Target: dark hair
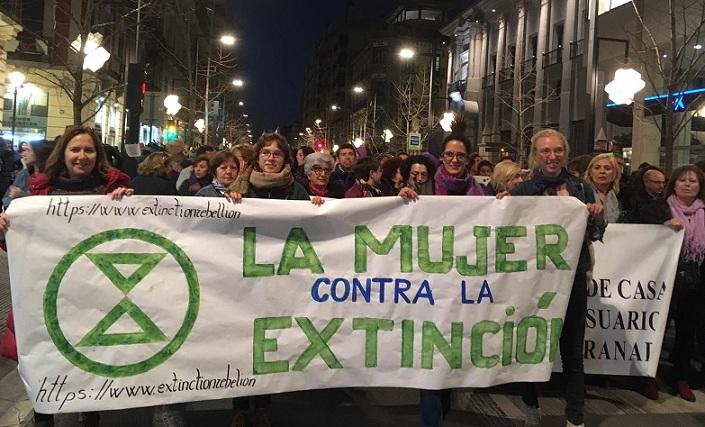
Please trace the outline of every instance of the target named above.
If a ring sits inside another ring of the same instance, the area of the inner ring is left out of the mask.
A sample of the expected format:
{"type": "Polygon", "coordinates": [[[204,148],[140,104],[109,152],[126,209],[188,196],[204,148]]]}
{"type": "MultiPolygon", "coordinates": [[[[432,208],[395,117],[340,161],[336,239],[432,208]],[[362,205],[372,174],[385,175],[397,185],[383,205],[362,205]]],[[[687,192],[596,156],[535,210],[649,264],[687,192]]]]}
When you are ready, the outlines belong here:
{"type": "Polygon", "coordinates": [[[197,157],[192,161],[192,166],[194,166],[201,162],[206,162],[208,166],[207,167],[209,170],[210,166],[210,159],[204,155],[201,155],[197,157]]]}
{"type": "Polygon", "coordinates": [[[444,138],[442,146],[442,150],[444,153],[446,147],[449,142],[454,140],[459,141],[465,146],[466,152],[469,156],[472,150],[471,144],[465,135],[457,134],[450,134],[444,138]]]}
{"type": "Polygon", "coordinates": [[[477,170],[478,174],[482,166],[489,166],[493,171],[494,169],[494,164],[488,160],[484,159],[485,160],[481,160],[477,165],[477,170]]]}
{"type": "Polygon", "coordinates": [[[210,145],[202,145],[197,148],[195,152],[196,156],[201,156],[207,154],[205,153],[216,151],[216,148],[210,145]]]}
{"type": "Polygon", "coordinates": [[[35,163],[31,168],[30,173],[34,173],[35,170],[40,172],[44,171],[47,161],[54,148],[54,143],[49,141],[40,140],[38,141],[33,141],[28,144],[34,153],[35,157],[35,163]]]}
{"type": "Polygon", "coordinates": [[[284,136],[277,133],[264,133],[259,138],[255,146],[255,159],[254,166],[256,170],[260,170],[258,160],[262,149],[274,143],[276,144],[278,149],[283,152],[284,160],[283,167],[291,166],[291,154],[287,140],[284,136]]]}
{"type": "Polygon", "coordinates": [[[406,182],[409,180],[411,168],[414,164],[419,164],[423,165],[427,168],[429,179],[433,178],[436,172],[436,168],[432,161],[427,157],[423,155],[413,155],[408,158],[404,161],[400,167],[400,172],[403,178],[404,182],[406,182]]]}
{"type": "Polygon", "coordinates": [[[158,152],[149,154],[138,166],[137,169],[138,174],[144,176],[162,176],[166,175],[168,166],[169,158],[166,153],[158,152]]]}
{"type": "Polygon", "coordinates": [[[68,127],[53,150],[46,162],[46,167],[44,172],[47,176],[50,183],[54,183],[62,173],[68,173],[65,163],[64,155],[66,148],[73,138],[80,135],[85,134],[89,135],[96,151],[96,163],[91,175],[104,179],[109,171],[114,168],[108,162],[104,148],[95,132],[92,128],[82,126],[72,126],[68,127]]]}
{"type": "Polygon", "coordinates": [[[403,162],[403,160],[398,157],[392,157],[388,158],[381,162],[382,172],[382,178],[388,180],[392,181],[397,171],[403,162]]]}
{"type": "Polygon", "coordinates": [[[336,157],[338,157],[342,149],[350,149],[354,151],[356,158],[358,155],[358,153],[356,148],[353,144],[349,143],[342,143],[344,144],[340,144],[338,149],[335,154],[336,157]]]}
{"type": "Polygon", "coordinates": [[[587,171],[589,165],[592,160],[593,156],[587,154],[574,157],[567,165],[567,170],[572,173],[579,177],[583,177],[587,171]]]}
{"type": "Polygon", "coordinates": [[[699,190],[697,198],[705,201],[705,176],[701,170],[697,167],[693,165],[686,165],[678,168],[674,170],[666,186],[665,192],[665,196],[667,199],[670,195],[675,194],[675,185],[678,179],[683,175],[688,172],[693,172],[696,176],[698,180],[699,186],[699,190]]]}
{"type": "Polygon", "coordinates": [[[296,147],[294,153],[298,153],[298,150],[301,150],[303,152],[304,156],[304,158],[310,154],[314,153],[314,150],[309,146],[306,145],[302,146],[296,147]]]}
{"type": "Polygon", "coordinates": [[[239,164],[238,160],[234,154],[229,150],[223,150],[218,152],[210,159],[209,164],[209,171],[212,176],[215,177],[217,168],[227,161],[233,160],[239,169],[239,164]]]}
{"type": "Polygon", "coordinates": [[[375,158],[367,157],[362,159],[357,162],[354,168],[354,173],[357,179],[365,180],[369,179],[370,172],[378,170],[380,168],[380,164],[375,158]]]}

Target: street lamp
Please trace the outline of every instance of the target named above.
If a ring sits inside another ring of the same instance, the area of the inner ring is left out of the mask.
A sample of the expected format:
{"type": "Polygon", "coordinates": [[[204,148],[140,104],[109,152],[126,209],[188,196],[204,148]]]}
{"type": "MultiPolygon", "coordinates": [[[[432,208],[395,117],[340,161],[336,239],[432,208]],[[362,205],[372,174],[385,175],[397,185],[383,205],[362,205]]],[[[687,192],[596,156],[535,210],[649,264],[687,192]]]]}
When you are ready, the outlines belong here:
{"type": "Polygon", "coordinates": [[[8,76],[10,83],[14,89],[13,101],[12,124],[12,143],[14,148],[15,142],[16,118],[16,110],[18,89],[21,88],[24,83],[26,78],[24,74],[18,71],[12,71],[8,76]]]}
{"type": "Polygon", "coordinates": [[[645,83],[641,78],[641,74],[632,68],[620,68],[615,72],[615,76],[614,80],[605,86],[605,90],[608,94],[611,101],[618,105],[627,105],[633,102],[634,95],[645,87],[645,83]]]}
{"type": "Polygon", "coordinates": [[[334,103],[331,107],[332,112],[333,111],[336,111],[340,108],[335,104],[334,103]]]}
{"type": "MultiPolygon", "coordinates": [[[[104,48],[101,45],[104,36],[98,32],[93,33],[88,33],[85,42],[83,52],[85,55],[83,63],[83,69],[88,69],[94,72],[98,71],[111,56],[109,52],[104,48]]],[[[79,34],[76,40],[71,43],[71,47],[74,51],[79,52],[82,44],[81,35],[79,34]]]]}
{"type": "Polygon", "coordinates": [[[179,102],[179,97],[176,95],[168,95],[164,100],[163,104],[166,109],[167,115],[173,116],[177,114],[183,106],[179,102]]]}
{"type": "Polygon", "coordinates": [[[235,44],[236,40],[236,39],[234,36],[230,35],[223,35],[222,37],[221,35],[220,42],[224,45],[226,45],[231,46],[235,44]]]}
{"type": "MultiPolygon", "coordinates": [[[[428,125],[429,131],[433,126],[433,114],[432,110],[433,86],[433,75],[435,63],[435,55],[430,55],[431,59],[429,75],[429,89],[428,112],[428,125]]],[[[402,48],[398,54],[402,60],[407,60],[412,59],[416,55],[415,51],[409,48],[402,48]]]]}
{"type": "Polygon", "coordinates": [[[353,88],[353,92],[357,94],[360,94],[364,92],[364,88],[360,86],[356,86],[353,88]]]}
{"type": "Polygon", "coordinates": [[[243,80],[238,78],[233,80],[232,83],[235,87],[242,87],[244,86],[244,82],[243,80]]]}
{"type": "Polygon", "coordinates": [[[239,101],[238,104],[238,105],[242,107],[243,105],[244,107],[244,103],[243,101],[239,101]]]}

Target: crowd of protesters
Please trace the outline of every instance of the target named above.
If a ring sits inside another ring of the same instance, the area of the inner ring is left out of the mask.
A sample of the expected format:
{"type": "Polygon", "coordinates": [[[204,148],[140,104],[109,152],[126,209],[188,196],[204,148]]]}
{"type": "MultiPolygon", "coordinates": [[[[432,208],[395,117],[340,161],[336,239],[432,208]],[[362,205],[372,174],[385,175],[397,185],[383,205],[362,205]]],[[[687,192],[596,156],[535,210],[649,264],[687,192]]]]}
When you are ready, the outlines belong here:
{"type": "MultiPolygon", "coordinates": [[[[587,283],[593,263],[590,245],[601,238],[608,224],[621,222],[659,224],[685,232],[669,315],[674,322],[675,344],[672,354],[674,391],[684,400],[694,401],[691,359],[704,336],[699,307],[705,293],[702,281],[702,268],[705,257],[705,176],[701,165],[688,165],[676,169],[669,178],[659,167],[643,163],[630,175],[624,174],[624,159],[613,153],[577,156],[571,160],[567,140],[560,132],[548,129],[537,132],[532,138],[528,170],[508,157],[494,164],[473,151],[465,136],[451,134],[444,139],[441,154],[383,154],[361,158],[353,144],[342,144],[335,153],[317,152],[308,147],[290,148],[286,138],[276,133],[263,134],[254,146],[247,144],[220,151],[210,146],[199,146],[190,156],[181,141],[171,142],[164,150],[148,145],[132,179],[119,169],[122,161],[104,147],[92,129],[78,126],[70,128],[57,140],[25,143],[20,146],[21,158],[1,158],[3,171],[8,168],[14,172],[0,179],[4,192],[3,205],[6,209],[14,199],[31,195],[51,195],[105,194],[114,199],[132,195],[166,195],[224,197],[236,203],[247,197],[287,200],[309,200],[317,206],[329,199],[394,196],[412,200],[427,196],[492,196],[497,198],[523,196],[574,197],[585,204],[589,215],[587,230],[571,292],[560,342],[565,392],[567,425],[583,425],[585,392],[583,350],[587,303],[587,283]]],[[[234,399],[233,426],[269,426],[270,396],[234,399]]],[[[420,390],[422,426],[440,426],[450,407],[450,390],[420,390]]],[[[522,399],[526,406],[526,425],[539,425],[541,420],[536,384],[524,384],[522,399]]],[[[155,407],[155,425],[183,425],[177,405],[155,407]]],[[[657,382],[647,378],[641,388],[644,396],[658,400],[657,382]]],[[[80,416],[82,425],[98,425],[98,413],[85,413],[80,416]]],[[[4,212],[0,217],[0,231],[4,233],[11,226],[4,212]]],[[[37,421],[50,426],[52,417],[37,414],[37,421]]],[[[7,327],[13,328],[11,316],[7,327]]]]}

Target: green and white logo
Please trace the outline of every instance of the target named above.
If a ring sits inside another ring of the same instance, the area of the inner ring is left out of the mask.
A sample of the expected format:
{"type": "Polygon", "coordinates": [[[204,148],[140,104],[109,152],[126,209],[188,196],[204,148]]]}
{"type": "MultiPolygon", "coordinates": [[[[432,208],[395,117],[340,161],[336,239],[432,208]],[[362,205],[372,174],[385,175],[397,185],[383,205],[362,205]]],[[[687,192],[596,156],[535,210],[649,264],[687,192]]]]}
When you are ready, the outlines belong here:
{"type": "Polygon", "coordinates": [[[200,293],[197,273],[192,263],[183,250],[170,240],[149,231],[137,229],[120,229],[107,231],[92,236],[73,247],[59,262],[50,276],[44,296],[44,316],[49,335],[60,352],[74,365],[88,372],[109,377],[131,376],[146,372],[166,361],[181,347],[192,329],[198,314],[200,293]],[[85,321],[95,325],[86,330],[85,321]],[[125,252],[125,246],[135,252],[125,252]]]}

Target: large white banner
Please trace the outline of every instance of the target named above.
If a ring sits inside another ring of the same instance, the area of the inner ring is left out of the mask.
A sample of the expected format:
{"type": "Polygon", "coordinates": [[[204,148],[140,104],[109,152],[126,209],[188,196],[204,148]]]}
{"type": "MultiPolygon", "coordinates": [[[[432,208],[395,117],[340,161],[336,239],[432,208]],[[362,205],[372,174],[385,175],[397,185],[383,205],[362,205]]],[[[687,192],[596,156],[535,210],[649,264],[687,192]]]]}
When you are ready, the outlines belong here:
{"type": "Polygon", "coordinates": [[[586,224],[586,207],[572,198],[536,198],[424,197],[416,203],[405,203],[400,197],[329,201],[319,208],[307,202],[246,199],[237,205],[220,198],[131,197],[115,203],[105,196],[45,197],[16,199],[8,213],[11,225],[7,240],[21,375],[36,409],[46,413],[120,408],[327,387],[358,386],[386,386],[427,388],[478,387],[517,381],[545,381],[549,378],[586,224]]]}
{"type": "Polygon", "coordinates": [[[599,374],[647,376],[656,376],[663,338],[667,324],[669,307],[683,234],[662,225],[609,224],[602,242],[593,243],[595,263],[591,282],[588,288],[588,309],[586,319],[586,332],[584,352],[586,373],[599,374]]]}

